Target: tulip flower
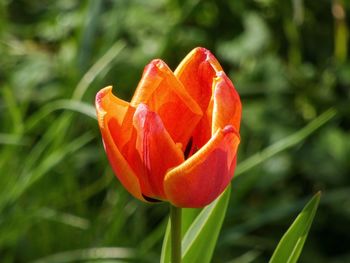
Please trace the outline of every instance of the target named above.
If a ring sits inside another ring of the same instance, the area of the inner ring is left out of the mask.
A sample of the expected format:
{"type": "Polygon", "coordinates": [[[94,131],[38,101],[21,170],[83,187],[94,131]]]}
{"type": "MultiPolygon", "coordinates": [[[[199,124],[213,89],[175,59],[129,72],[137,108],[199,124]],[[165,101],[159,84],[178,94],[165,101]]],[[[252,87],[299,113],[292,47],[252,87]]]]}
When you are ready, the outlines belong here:
{"type": "Polygon", "coordinates": [[[222,193],[228,185],[233,176],[236,165],[237,149],[240,141],[239,130],[241,115],[241,104],[239,96],[231,82],[214,56],[207,50],[203,48],[196,48],[187,55],[174,72],[162,60],[156,59],[152,61],[146,66],[131,102],[126,102],[113,95],[111,85],[96,93],[96,110],[105,150],[113,170],[124,187],[135,197],[146,202],[168,201],[175,207],[202,207],[210,203],[222,193]]]}

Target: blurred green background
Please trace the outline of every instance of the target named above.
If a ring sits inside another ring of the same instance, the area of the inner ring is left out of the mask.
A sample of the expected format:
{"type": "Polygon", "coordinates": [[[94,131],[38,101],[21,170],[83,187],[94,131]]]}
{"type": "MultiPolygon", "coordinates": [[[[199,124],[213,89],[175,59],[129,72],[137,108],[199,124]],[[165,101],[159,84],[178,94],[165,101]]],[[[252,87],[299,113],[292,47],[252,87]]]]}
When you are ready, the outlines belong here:
{"type": "Polygon", "coordinates": [[[232,197],[213,261],[234,263],[267,262],[279,240],[310,197],[317,191],[322,190],[321,203],[299,262],[335,263],[350,262],[350,66],[348,59],[348,31],[350,2],[338,0],[250,0],[246,1],[182,0],[92,0],[88,1],[68,0],[53,1],[43,0],[0,0],[0,250],[0,262],[158,262],[168,209],[167,204],[149,205],[135,200],[122,188],[109,167],[102,145],[92,106],[96,92],[103,87],[111,84],[115,86],[114,93],[129,101],[140,78],[144,66],[153,58],[163,58],[173,69],[193,47],[202,46],[212,51],[230,76],[242,98],[243,112],[238,175],[233,181],[232,197]]]}

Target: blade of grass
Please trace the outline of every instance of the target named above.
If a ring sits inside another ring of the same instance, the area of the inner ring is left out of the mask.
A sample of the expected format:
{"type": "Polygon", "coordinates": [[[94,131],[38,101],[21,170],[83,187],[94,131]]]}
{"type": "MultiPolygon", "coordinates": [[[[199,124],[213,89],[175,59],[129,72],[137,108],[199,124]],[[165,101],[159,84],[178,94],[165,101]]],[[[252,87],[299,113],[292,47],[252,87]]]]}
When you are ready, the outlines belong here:
{"type": "Polygon", "coordinates": [[[1,198],[0,209],[7,203],[14,202],[34,183],[47,173],[51,169],[56,165],[65,159],[68,155],[73,153],[78,150],[92,140],[95,137],[89,133],[84,134],[68,144],[58,149],[50,154],[38,164],[38,166],[33,169],[23,176],[18,179],[13,187],[7,192],[6,197],[1,198]]]}
{"type": "Polygon", "coordinates": [[[226,263],[248,263],[253,262],[260,256],[262,252],[257,250],[251,250],[236,258],[226,263]]]}
{"type": "Polygon", "coordinates": [[[23,117],[20,108],[17,104],[14,96],[12,90],[7,86],[2,87],[2,92],[4,100],[7,106],[7,111],[11,119],[13,126],[13,130],[12,128],[13,133],[17,134],[21,134],[23,131],[23,117]]]}
{"type": "Polygon", "coordinates": [[[0,144],[7,145],[28,145],[30,139],[22,137],[21,135],[15,134],[10,134],[0,133],[0,144]]]}
{"type": "Polygon", "coordinates": [[[162,246],[161,254],[160,263],[170,263],[171,253],[171,247],[170,234],[171,230],[170,221],[169,219],[168,222],[165,233],[162,246]]]}
{"type": "Polygon", "coordinates": [[[196,262],[201,263],[210,262],[214,251],[222,224],[224,220],[230,197],[230,193],[231,187],[229,186],[222,195],[218,198],[212,203],[204,208],[201,212],[196,218],[188,230],[183,238],[182,245],[182,262],[185,263],[187,262],[192,263],[196,262]]]}
{"type": "Polygon", "coordinates": [[[87,65],[89,64],[92,52],[92,48],[93,42],[96,37],[98,26],[98,21],[100,17],[100,14],[102,10],[102,1],[97,1],[89,0],[88,3],[85,23],[82,32],[81,48],[79,49],[78,58],[79,67],[83,73],[86,69],[87,65]]]}
{"type": "Polygon", "coordinates": [[[95,64],[86,72],[78,84],[75,90],[74,91],[72,98],[75,100],[81,100],[82,98],[89,86],[99,74],[109,66],[113,61],[121,52],[125,47],[127,45],[122,41],[117,41],[95,64]]]}
{"type": "MultiPolygon", "coordinates": [[[[220,240],[222,244],[225,244],[231,246],[241,238],[251,232],[257,229],[262,227],[266,224],[280,220],[301,210],[308,198],[302,198],[286,204],[287,203],[282,203],[274,207],[270,207],[267,209],[263,208],[263,210],[257,212],[258,216],[249,219],[240,224],[236,224],[234,227],[226,229],[224,237],[220,240]]],[[[347,188],[328,191],[323,194],[322,203],[344,203],[348,200],[350,188],[346,187],[347,188]]],[[[242,210],[241,213],[245,213],[242,210]]]]}
{"type": "Polygon", "coordinates": [[[104,247],[100,248],[91,248],[75,250],[63,252],[52,255],[33,261],[32,263],[42,263],[46,262],[57,263],[78,262],[102,259],[130,259],[134,258],[135,253],[133,249],[128,248],[116,247],[104,247]]]}
{"type": "MultiPolygon", "coordinates": [[[[46,156],[50,152],[49,147],[53,142],[61,137],[64,137],[64,132],[70,124],[72,119],[70,114],[63,114],[65,115],[55,121],[55,125],[50,125],[42,136],[30,151],[22,166],[22,171],[19,176],[22,176],[30,171],[36,164],[40,162],[40,158],[46,151],[46,156]]],[[[63,145],[61,143],[60,147],[63,145]]]]}
{"type": "MultiPolygon", "coordinates": [[[[182,263],[189,262],[210,262],[215,246],[226,212],[230,195],[230,191],[231,187],[228,187],[223,194],[212,203],[204,208],[196,218],[189,228],[182,240],[182,263]]],[[[160,263],[170,263],[171,255],[170,232],[170,221],[168,223],[163,241],[160,263]]]]}
{"type": "Polygon", "coordinates": [[[75,112],[80,113],[91,118],[96,119],[96,117],[95,108],[91,105],[84,102],[72,100],[64,99],[63,100],[59,100],[48,103],[37,112],[30,117],[26,122],[25,126],[27,130],[31,130],[37,126],[40,122],[42,120],[46,117],[53,112],[57,110],[69,110],[75,112]]]}
{"type": "Polygon", "coordinates": [[[26,154],[26,159],[17,161],[21,161],[21,165],[13,169],[8,169],[5,167],[9,164],[5,160],[14,159],[11,155],[18,152],[17,148],[13,148],[6,147],[7,151],[2,153],[2,159],[0,160],[0,164],[2,164],[3,170],[7,174],[10,170],[12,174],[8,176],[1,176],[1,184],[8,190],[0,192],[0,211],[6,205],[11,198],[11,193],[15,191],[16,188],[20,187],[21,182],[21,178],[25,178],[27,175],[32,173],[37,167],[37,163],[42,163],[45,158],[51,155],[51,153],[58,149],[62,148],[63,143],[56,143],[57,147],[50,147],[54,141],[63,137],[63,139],[65,135],[63,132],[68,126],[71,122],[71,114],[65,114],[65,116],[55,121],[55,125],[50,125],[41,138],[37,141],[32,149],[26,154]]]}
{"type": "MultiPolygon", "coordinates": [[[[182,240],[182,263],[189,262],[210,262],[221,227],[225,215],[229,200],[231,187],[228,187],[223,194],[212,203],[204,208],[202,210],[191,225],[182,240]]],[[[169,263],[171,258],[170,229],[170,223],[168,223],[163,243],[160,263],[169,263]]]]}
{"type": "Polygon", "coordinates": [[[286,262],[287,263],[296,263],[299,257],[306,239],[315,215],[320,199],[320,192],[318,192],[308,203],[301,212],[287,231],[284,235],[280,241],[269,262],[272,263],[286,262]]]}
{"type": "Polygon", "coordinates": [[[168,221],[168,219],[166,218],[158,224],[157,227],[155,227],[141,242],[138,251],[138,252],[142,257],[142,255],[147,253],[150,249],[156,245],[158,241],[162,238],[164,234],[164,229],[165,231],[168,221]]]}
{"type": "Polygon", "coordinates": [[[37,211],[36,216],[39,218],[41,218],[58,222],[76,228],[84,230],[88,229],[90,227],[90,223],[87,219],[68,213],[60,212],[51,208],[47,207],[43,207],[37,211]]]}
{"type": "Polygon", "coordinates": [[[314,132],[333,118],[337,113],[335,109],[331,108],[320,115],[303,128],[289,136],[275,143],[261,151],[249,157],[243,161],[238,164],[235,173],[235,178],[252,168],[256,166],[277,154],[301,142],[314,132]]]}

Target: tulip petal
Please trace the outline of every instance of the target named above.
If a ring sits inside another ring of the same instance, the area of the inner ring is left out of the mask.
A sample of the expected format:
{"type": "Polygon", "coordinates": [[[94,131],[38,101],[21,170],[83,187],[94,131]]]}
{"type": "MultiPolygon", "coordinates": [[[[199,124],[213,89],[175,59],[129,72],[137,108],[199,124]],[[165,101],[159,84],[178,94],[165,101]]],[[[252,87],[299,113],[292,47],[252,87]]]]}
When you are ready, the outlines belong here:
{"type": "Polygon", "coordinates": [[[222,68],[216,58],[212,55],[210,51],[204,48],[195,48],[187,55],[179,65],[175,71],[176,76],[184,86],[193,99],[199,104],[203,112],[206,112],[209,103],[212,96],[212,88],[213,80],[216,76],[216,72],[222,71],[222,68]]]}
{"type": "Polygon", "coordinates": [[[203,112],[203,116],[193,131],[191,139],[191,149],[186,157],[189,157],[204,145],[206,144],[211,137],[212,131],[213,92],[213,85],[217,72],[222,72],[222,67],[209,50],[200,47],[192,50],[182,61],[175,71],[175,75],[183,84],[189,93],[200,106],[203,112]]]}
{"type": "Polygon", "coordinates": [[[232,83],[229,79],[224,72],[218,72],[213,84],[214,90],[214,99],[212,127],[212,134],[214,134],[218,128],[223,128],[228,125],[233,125],[238,132],[240,127],[241,112],[242,108],[239,96],[232,83]]]}
{"type": "Polygon", "coordinates": [[[150,192],[143,192],[146,196],[157,199],[166,199],[163,185],[164,177],[167,171],[183,162],[184,160],[183,154],[181,150],[174,142],[165,128],[160,117],[154,112],[150,111],[146,105],[141,103],[137,108],[133,120],[134,126],[137,132],[136,147],[143,165],[143,171],[138,171],[144,175],[140,176],[141,185],[149,185],[150,192]]]}
{"type": "Polygon", "coordinates": [[[143,201],[145,201],[142,195],[140,184],[138,178],[122,154],[119,147],[123,147],[127,141],[127,139],[131,134],[131,130],[126,125],[128,117],[133,110],[128,103],[119,99],[112,94],[112,87],[110,86],[103,89],[97,93],[95,102],[96,106],[98,121],[101,132],[105,150],[110,163],[115,174],[126,189],[135,197],[143,201]],[[118,137],[112,134],[118,133],[118,137]]]}
{"type": "Polygon", "coordinates": [[[177,143],[181,143],[183,151],[186,146],[192,132],[202,115],[202,111],[196,102],[191,97],[181,83],[176,78],[173,73],[163,61],[159,60],[153,60],[150,64],[145,67],[144,73],[130,104],[136,107],[141,103],[146,104],[150,110],[156,112],[160,117],[166,129],[176,144],[177,143]]]}
{"type": "Polygon", "coordinates": [[[181,207],[202,207],[213,201],[216,197],[220,195],[227,186],[232,178],[236,163],[236,153],[240,141],[239,136],[233,126],[229,125],[223,129],[219,129],[211,139],[196,153],[180,165],[169,171],[165,176],[164,185],[166,195],[169,201],[176,206],[181,207]]]}

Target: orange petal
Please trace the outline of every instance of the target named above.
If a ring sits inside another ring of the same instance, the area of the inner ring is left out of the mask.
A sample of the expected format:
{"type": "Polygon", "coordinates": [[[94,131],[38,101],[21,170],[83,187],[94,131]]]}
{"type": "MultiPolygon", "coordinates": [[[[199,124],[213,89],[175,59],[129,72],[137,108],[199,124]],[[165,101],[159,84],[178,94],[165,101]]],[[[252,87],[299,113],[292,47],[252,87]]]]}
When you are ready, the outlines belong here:
{"type": "Polygon", "coordinates": [[[125,141],[131,133],[126,130],[126,125],[123,126],[131,108],[128,103],[119,99],[112,94],[112,87],[110,86],[103,89],[97,93],[95,102],[98,120],[106,153],[113,170],[122,184],[132,195],[141,200],[145,201],[142,195],[139,181],[136,175],[124,157],[121,153],[119,146],[125,145],[125,141]],[[113,133],[119,136],[112,135],[113,133]]]}
{"type": "Polygon", "coordinates": [[[222,71],[222,68],[216,58],[212,55],[210,51],[204,48],[196,48],[187,55],[179,65],[175,71],[175,74],[180,81],[184,86],[193,99],[199,104],[203,112],[206,112],[209,103],[212,95],[212,87],[213,79],[218,71],[222,71]]]}
{"type": "Polygon", "coordinates": [[[176,78],[173,73],[163,61],[159,60],[153,60],[150,64],[145,67],[144,73],[133,98],[131,104],[136,107],[138,104],[143,103],[147,105],[151,111],[156,112],[160,117],[167,131],[176,143],[181,143],[182,147],[185,147],[194,128],[202,116],[202,112],[200,108],[197,104],[191,97],[183,86],[176,78]]]}
{"type": "Polygon", "coordinates": [[[241,105],[240,98],[232,83],[229,79],[224,72],[218,72],[213,84],[214,88],[214,102],[213,111],[212,132],[213,135],[217,129],[221,128],[221,129],[228,125],[233,125],[238,132],[240,127],[241,113],[241,105]]]}
{"type": "Polygon", "coordinates": [[[232,178],[236,164],[236,154],[240,139],[233,126],[228,126],[223,129],[218,130],[208,143],[195,154],[188,159],[182,164],[171,170],[165,175],[164,185],[166,196],[171,203],[179,207],[203,207],[211,202],[222,193],[229,183],[232,178]]]}
{"type": "Polygon", "coordinates": [[[133,121],[134,122],[134,126],[137,132],[136,147],[142,162],[144,171],[141,179],[141,185],[148,185],[150,188],[150,192],[143,192],[146,196],[157,199],[166,199],[164,192],[163,182],[166,171],[178,165],[184,161],[183,153],[176,145],[164,127],[161,118],[154,112],[150,111],[145,104],[139,104],[136,110],[133,121]]]}

